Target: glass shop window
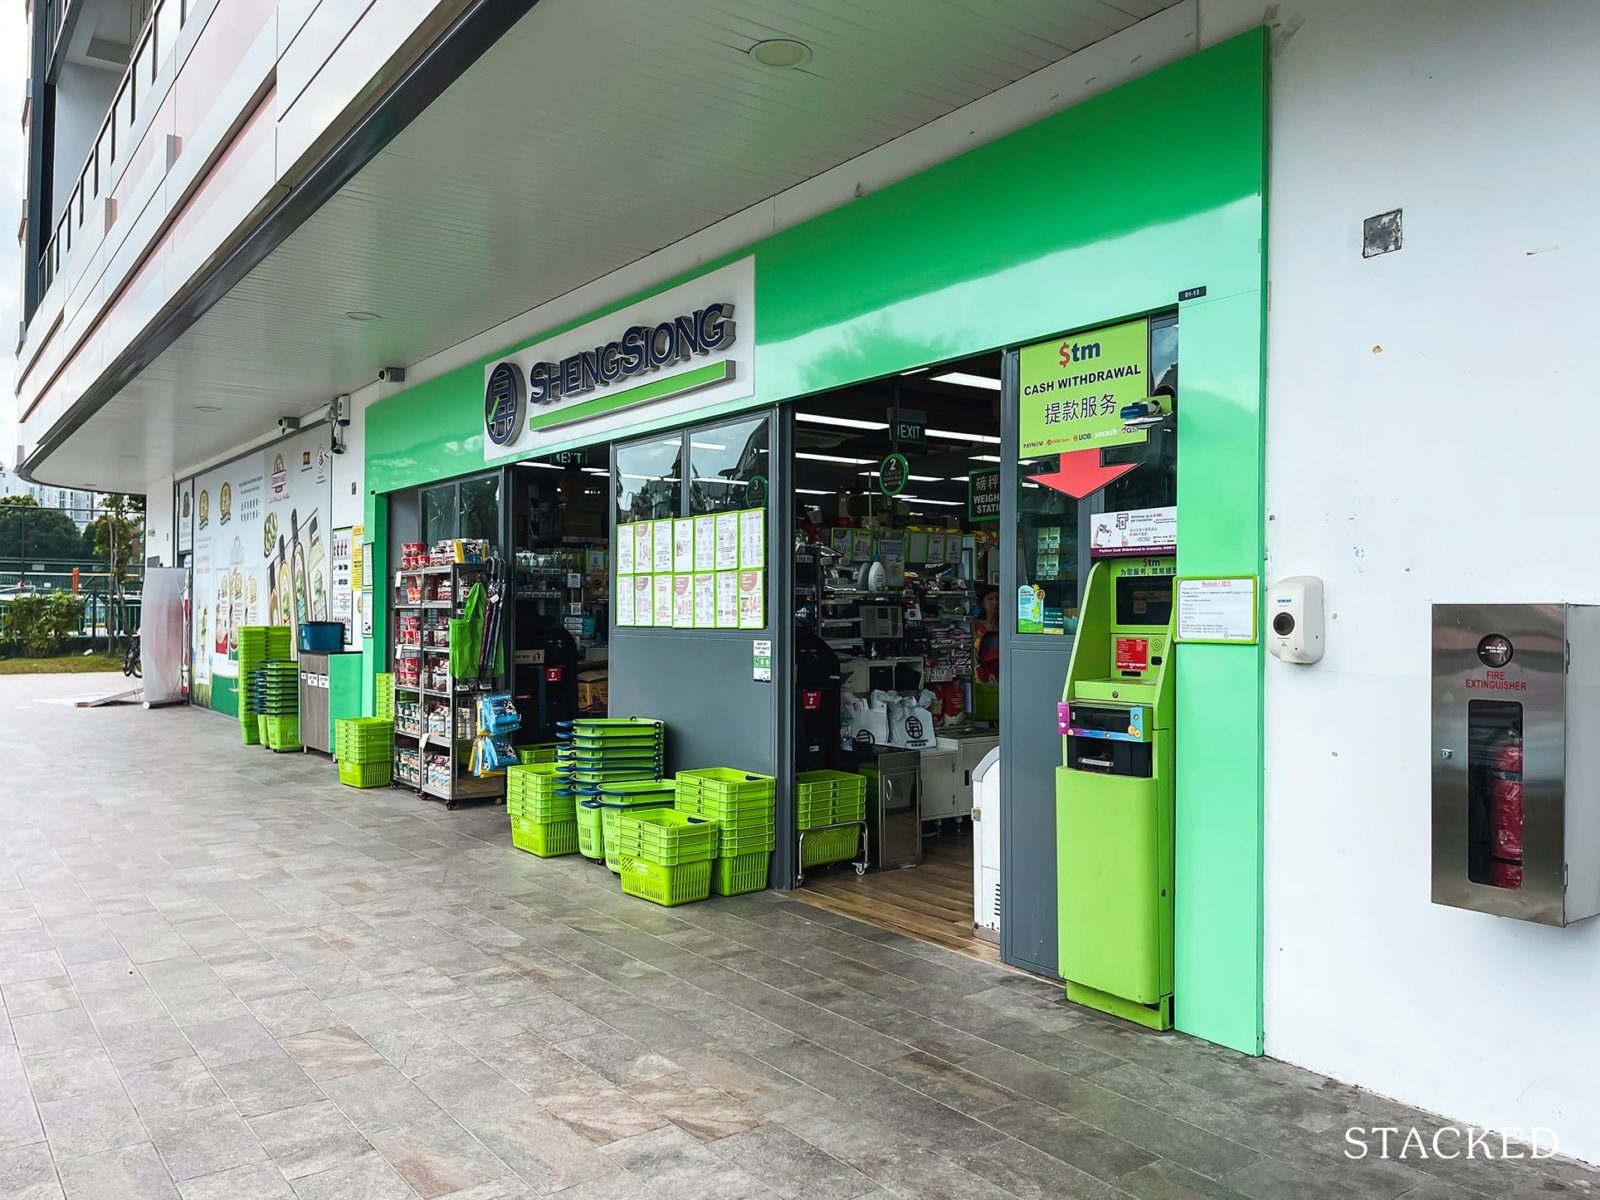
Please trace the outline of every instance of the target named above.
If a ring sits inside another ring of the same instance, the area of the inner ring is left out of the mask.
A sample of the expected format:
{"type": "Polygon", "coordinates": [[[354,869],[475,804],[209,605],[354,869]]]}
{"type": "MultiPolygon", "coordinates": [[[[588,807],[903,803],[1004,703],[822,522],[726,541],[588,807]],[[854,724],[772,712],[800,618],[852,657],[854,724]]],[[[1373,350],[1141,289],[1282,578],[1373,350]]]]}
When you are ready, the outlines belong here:
{"type": "Polygon", "coordinates": [[[650,519],[662,519],[681,515],[683,437],[676,433],[616,447],[613,485],[616,499],[616,521],[620,524],[650,519]]]}
{"type": "Polygon", "coordinates": [[[693,430],[689,434],[689,515],[700,515],[766,506],[770,473],[769,454],[769,421],[763,417],[693,430]]]}

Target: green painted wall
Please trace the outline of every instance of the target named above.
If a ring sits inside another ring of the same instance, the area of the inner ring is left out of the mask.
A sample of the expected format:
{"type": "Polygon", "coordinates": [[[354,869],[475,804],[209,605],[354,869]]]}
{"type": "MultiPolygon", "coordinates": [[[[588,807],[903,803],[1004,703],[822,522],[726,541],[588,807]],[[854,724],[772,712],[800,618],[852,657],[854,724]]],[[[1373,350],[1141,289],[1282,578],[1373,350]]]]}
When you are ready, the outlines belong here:
{"type": "MultiPolygon", "coordinates": [[[[1184,573],[1259,573],[1263,560],[1262,414],[1266,39],[1259,30],[1221,44],[739,252],[756,256],[756,394],[748,400],[708,408],[704,415],[772,403],[918,366],[1174,306],[1179,290],[1204,285],[1207,296],[1183,306],[1179,570],[1184,573]]],[[[1261,1027],[1261,657],[1259,649],[1194,646],[1179,652],[1176,1008],[1180,1029],[1258,1053],[1261,1027]]],[[[483,469],[481,394],[484,360],[422,384],[367,410],[367,487],[377,493],[483,469]]],[[[575,427],[543,451],[584,444],[575,427]]],[[[386,566],[380,541],[375,565],[380,603],[386,566]]],[[[634,433],[660,427],[643,411],[634,433]]],[[[663,278],[651,293],[682,281],[663,278]]],[[[540,336],[590,320],[592,313],[540,336]]]]}

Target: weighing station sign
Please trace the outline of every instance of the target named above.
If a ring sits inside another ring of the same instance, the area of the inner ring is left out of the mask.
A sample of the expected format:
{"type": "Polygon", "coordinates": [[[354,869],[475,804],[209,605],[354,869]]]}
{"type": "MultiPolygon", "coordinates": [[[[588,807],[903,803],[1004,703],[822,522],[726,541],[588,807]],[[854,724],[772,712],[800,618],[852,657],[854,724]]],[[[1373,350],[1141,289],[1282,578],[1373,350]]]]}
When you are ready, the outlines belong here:
{"type": "Polygon", "coordinates": [[[1147,367],[1150,323],[1144,318],[1024,346],[1019,353],[1020,399],[1020,451],[1024,458],[1140,443],[1148,439],[1145,429],[1126,430],[1121,413],[1125,406],[1143,401],[1150,394],[1147,367]]]}

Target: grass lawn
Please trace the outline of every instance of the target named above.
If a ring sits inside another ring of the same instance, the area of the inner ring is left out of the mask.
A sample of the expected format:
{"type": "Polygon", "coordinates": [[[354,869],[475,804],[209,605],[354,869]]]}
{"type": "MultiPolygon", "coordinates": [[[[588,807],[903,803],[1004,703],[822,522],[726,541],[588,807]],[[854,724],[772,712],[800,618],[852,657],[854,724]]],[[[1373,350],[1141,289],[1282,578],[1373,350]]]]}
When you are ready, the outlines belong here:
{"type": "Polygon", "coordinates": [[[98,653],[85,655],[77,654],[45,658],[0,658],[0,675],[115,672],[120,673],[122,669],[122,657],[98,653]]]}

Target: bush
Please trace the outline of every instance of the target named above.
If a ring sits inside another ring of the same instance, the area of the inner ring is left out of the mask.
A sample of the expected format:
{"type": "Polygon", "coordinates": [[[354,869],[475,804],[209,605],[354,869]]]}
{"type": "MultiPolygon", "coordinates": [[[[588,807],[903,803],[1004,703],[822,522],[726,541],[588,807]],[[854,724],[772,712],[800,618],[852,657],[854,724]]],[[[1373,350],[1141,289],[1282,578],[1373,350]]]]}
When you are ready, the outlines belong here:
{"type": "Polygon", "coordinates": [[[49,593],[23,593],[5,605],[4,632],[6,640],[20,645],[25,653],[38,656],[50,655],[60,651],[68,639],[78,632],[82,618],[82,601],[68,592],[49,593]]]}

